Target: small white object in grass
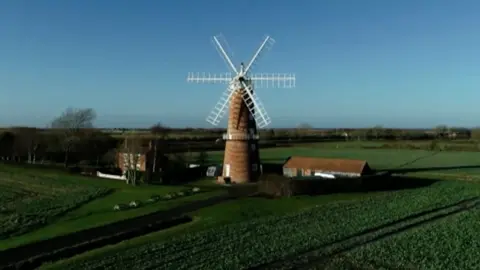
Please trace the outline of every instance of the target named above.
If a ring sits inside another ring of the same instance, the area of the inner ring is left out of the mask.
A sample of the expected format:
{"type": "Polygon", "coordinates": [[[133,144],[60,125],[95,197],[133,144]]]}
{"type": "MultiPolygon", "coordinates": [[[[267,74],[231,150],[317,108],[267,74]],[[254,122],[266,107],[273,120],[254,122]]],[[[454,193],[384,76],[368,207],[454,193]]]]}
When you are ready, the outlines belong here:
{"type": "Polygon", "coordinates": [[[131,201],[129,204],[130,207],[138,207],[140,204],[140,202],[138,201],[131,201]]]}
{"type": "Polygon", "coordinates": [[[171,194],[167,194],[162,198],[169,200],[167,199],[171,199],[172,197],[172,195],[171,194]]]}
{"type": "Polygon", "coordinates": [[[153,195],[155,196],[151,196],[148,200],[148,202],[155,202],[161,199],[160,198],[158,195],[153,195]]]}
{"type": "Polygon", "coordinates": [[[183,192],[177,192],[177,195],[179,196],[183,196],[186,194],[183,192]]]}
{"type": "Polygon", "coordinates": [[[200,191],[200,188],[197,187],[193,187],[192,192],[195,192],[193,193],[198,192],[200,191]]]}
{"type": "Polygon", "coordinates": [[[117,204],[113,207],[114,211],[119,211],[124,209],[127,208],[126,205],[122,204],[117,204]]]}

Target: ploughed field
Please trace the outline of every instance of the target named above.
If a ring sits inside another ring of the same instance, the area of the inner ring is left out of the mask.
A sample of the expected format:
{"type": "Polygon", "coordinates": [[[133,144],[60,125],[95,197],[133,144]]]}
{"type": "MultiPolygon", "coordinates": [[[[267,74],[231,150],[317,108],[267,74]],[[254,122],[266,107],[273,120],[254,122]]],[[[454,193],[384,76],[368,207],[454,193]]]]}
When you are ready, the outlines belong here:
{"type": "Polygon", "coordinates": [[[367,194],[333,195],[310,197],[285,198],[274,200],[258,198],[249,198],[210,207],[192,214],[199,219],[192,224],[173,230],[157,233],[91,252],[45,267],[49,269],[284,269],[405,269],[478,269],[480,265],[478,259],[480,248],[480,227],[479,219],[480,187],[477,183],[457,181],[438,181],[428,186],[393,191],[373,192],[367,194]]]}

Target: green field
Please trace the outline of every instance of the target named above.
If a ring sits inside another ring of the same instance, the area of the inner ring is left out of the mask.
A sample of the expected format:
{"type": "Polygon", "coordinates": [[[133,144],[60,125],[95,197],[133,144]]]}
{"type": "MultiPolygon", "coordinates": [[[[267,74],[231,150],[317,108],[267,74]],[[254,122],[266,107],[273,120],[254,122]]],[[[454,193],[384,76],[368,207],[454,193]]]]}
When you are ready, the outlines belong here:
{"type": "Polygon", "coordinates": [[[190,196],[152,203],[148,203],[148,199],[155,195],[162,196],[168,193],[185,190],[187,186],[129,186],[122,181],[98,179],[69,175],[51,171],[28,169],[14,167],[0,166],[0,202],[2,206],[0,217],[2,224],[1,231],[0,250],[48,238],[110,223],[116,221],[167,209],[188,202],[204,199],[222,193],[222,190],[214,189],[205,181],[196,184],[205,192],[190,196]],[[113,207],[117,204],[127,204],[135,199],[143,203],[142,207],[121,211],[114,211],[113,207]]]}
{"type": "MultiPolygon", "coordinates": [[[[389,267],[398,269],[412,258],[412,264],[421,259],[417,247],[411,249],[405,244],[403,254],[395,254],[393,247],[382,253],[374,252],[382,246],[382,241],[364,246],[360,245],[365,241],[387,232],[393,233],[393,237],[401,237],[400,229],[418,221],[428,221],[441,214],[451,214],[451,210],[441,208],[459,202],[464,199],[480,196],[480,188],[477,184],[452,181],[440,181],[428,187],[392,192],[379,192],[367,194],[344,194],[310,197],[285,198],[280,200],[256,199],[244,199],[204,209],[195,213],[198,222],[177,228],[128,241],[118,245],[101,249],[46,267],[46,269],[97,269],[102,268],[123,269],[241,269],[262,265],[269,269],[295,268],[301,264],[316,268],[315,260],[326,257],[329,265],[337,266],[330,269],[341,269],[353,260],[343,259],[350,257],[357,258],[355,265],[360,268],[365,261],[378,267],[375,263],[389,261],[390,256],[398,256],[398,260],[394,261],[389,267]],[[346,251],[340,261],[335,251],[352,245],[352,251],[346,251]],[[349,243],[344,243],[344,239],[355,234],[367,239],[354,239],[349,243]],[[388,227],[368,233],[365,230],[387,224],[394,223],[388,227]],[[438,211],[430,214],[425,212],[430,210],[438,211]],[[360,247],[354,248],[358,241],[360,247]],[[399,220],[407,218],[403,223],[399,220]]],[[[455,263],[456,253],[449,252],[453,247],[449,245],[437,246],[439,240],[432,242],[421,242],[433,236],[434,231],[427,237],[413,227],[407,234],[424,249],[423,253],[429,252],[432,260],[423,264],[437,270],[439,265],[449,269],[460,269],[455,263]]],[[[469,241],[479,234],[469,229],[465,233],[459,232],[450,236],[457,245],[463,245],[465,253],[477,252],[478,245],[466,246],[469,241]]],[[[432,225],[430,230],[436,230],[444,237],[445,229],[455,226],[455,214],[449,218],[440,222],[454,223],[437,228],[432,225]]],[[[458,214],[458,218],[473,220],[478,214],[478,208],[458,214]]],[[[476,257],[471,254],[469,263],[464,261],[463,265],[475,263],[476,257]]]]}
{"type": "MultiPolygon", "coordinates": [[[[313,144],[298,147],[263,149],[260,156],[264,162],[281,163],[287,157],[293,155],[359,159],[367,160],[374,169],[419,168],[433,168],[429,171],[408,175],[440,180],[421,187],[388,191],[377,191],[275,199],[257,198],[243,198],[204,208],[190,214],[195,218],[193,222],[125,241],[118,244],[101,248],[61,261],[45,265],[45,269],[225,269],[241,269],[261,266],[266,269],[294,269],[301,266],[307,269],[393,269],[404,268],[425,269],[478,269],[477,258],[479,246],[473,239],[480,239],[478,224],[480,196],[480,167],[480,155],[473,152],[436,152],[420,150],[360,149],[338,145],[313,144]],[[437,167],[459,167],[451,170],[442,170],[437,167]]],[[[114,204],[127,202],[134,199],[146,200],[153,194],[162,194],[180,190],[184,187],[145,186],[133,187],[114,181],[42,173],[41,178],[64,185],[71,184],[76,187],[114,190],[112,193],[82,205],[64,215],[57,217],[40,229],[0,242],[1,249],[78,230],[163,209],[223,192],[218,190],[166,202],[161,202],[122,212],[111,211],[114,204]]],[[[1,173],[26,177],[28,173],[0,167],[1,173]]],[[[222,152],[209,152],[211,162],[221,162],[222,152]]],[[[206,187],[210,187],[210,183],[203,182],[206,187]]],[[[418,178],[419,183],[425,181],[418,178]]]]}
{"type": "MultiPolygon", "coordinates": [[[[462,168],[446,170],[433,170],[428,173],[432,175],[445,176],[451,175],[456,176],[462,174],[474,177],[477,173],[480,178],[480,153],[472,152],[459,152],[437,151],[394,149],[362,149],[347,147],[341,143],[324,143],[320,144],[315,144],[284,148],[270,148],[261,150],[261,156],[262,162],[283,163],[288,156],[297,155],[303,156],[333,158],[358,159],[368,161],[371,167],[379,170],[403,168],[418,168],[478,166],[478,168],[462,168]]],[[[221,162],[223,158],[223,152],[216,151],[208,153],[211,162],[221,162]]]]}
{"type": "Polygon", "coordinates": [[[92,187],[80,185],[67,181],[60,182],[48,177],[33,174],[29,175],[19,175],[14,172],[8,172],[2,171],[0,174],[0,222],[2,225],[0,229],[0,239],[9,238],[38,228],[52,221],[55,217],[68,212],[88,202],[106,195],[112,190],[101,187],[92,187]]]}

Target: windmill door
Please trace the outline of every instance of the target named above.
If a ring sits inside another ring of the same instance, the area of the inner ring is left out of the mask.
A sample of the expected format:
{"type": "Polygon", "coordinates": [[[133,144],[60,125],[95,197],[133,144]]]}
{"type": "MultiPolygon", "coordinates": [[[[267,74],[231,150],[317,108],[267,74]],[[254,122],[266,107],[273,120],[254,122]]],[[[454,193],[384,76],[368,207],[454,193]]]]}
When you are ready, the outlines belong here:
{"type": "Polygon", "coordinates": [[[225,173],[224,177],[230,177],[230,164],[225,164],[225,173]]]}

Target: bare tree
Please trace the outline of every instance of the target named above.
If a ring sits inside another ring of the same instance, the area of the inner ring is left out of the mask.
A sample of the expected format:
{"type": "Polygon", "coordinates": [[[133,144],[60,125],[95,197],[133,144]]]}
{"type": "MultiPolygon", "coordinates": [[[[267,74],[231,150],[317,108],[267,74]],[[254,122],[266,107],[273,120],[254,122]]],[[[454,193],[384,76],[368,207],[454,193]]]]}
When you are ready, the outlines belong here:
{"type": "Polygon", "coordinates": [[[98,130],[93,129],[89,129],[83,134],[82,138],[84,138],[84,143],[85,147],[88,147],[89,159],[95,162],[96,166],[99,166],[100,162],[102,158],[110,149],[114,147],[112,140],[113,139],[110,135],[98,130]]]}
{"type": "Polygon", "coordinates": [[[295,136],[298,137],[304,136],[308,134],[311,131],[312,127],[310,124],[306,123],[302,123],[298,125],[294,132],[295,136]]]}
{"type": "Polygon", "coordinates": [[[273,129],[268,129],[268,132],[267,130],[266,135],[267,139],[272,140],[274,139],[276,134],[275,135],[275,130],[273,129]]]}
{"type": "Polygon", "coordinates": [[[10,160],[13,156],[14,150],[13,152],[13,147],[15,140],[15,136],[12,132],[8,131],[6,131],[0,133],[0,156],[2,160],[10,160]]]}
{"type": "Polygon", "coordinates": [[[372,128],[372,132],[375,137],[375,138],[377,141],[379,137],[383,137],[384,135],[384,129],[382,125],[377,125],[372,128]]]}
{"type": "Polygon", "coordinates": [[[137,185],[136,181],[138,176],[137,172],[139,171],[139,163],[142,152],[141,146],[141,142],[140,137],[136,136],[135,132],[130,132],[125,134],[125,138],[120,150],[120,152],[123,156],[124,164],[126,171],[127,184],[137,185]]]}
{"type": "Polygon", "coordinates": [[[150,128],[150,132],[154,135],[154,139],[152,141],[153,145],[153,165],[152,172],[156,172],[158,168],[157,169],[158,157],[159,151],[165,151],[165,142],[168,137],[170,130],[166,127],[161,124],[162,123],[157,123],[150,128]]]}
{"type": "Polygon", "coordinates": [[[208,161],[208,153],[205,151],[203,150],[199,152],[197,157],[196,162],[197,163],[202,166],[204,166],[208,161]]]}
{"type": "Polygon", "coordinates": [[[15,139],[14,148],[16,153],[20,155],[27,154],[27,163],[35,164],[36,162],[37,153],[39,149],[42,142],[42,135],[37,128],[29,127],[16,127],[11,130],[15,133],[15,139]]]}
{"type": "Polygon", "coordinates": [[[62,114],[53,120],[51,124],[51,128],[57,129],[60,134],[60,144],[65,154],[64,163],[65,167],[69,166],[68,165],[68,160],[69,154],[73,149],[76,144],[80,141],[79,132],[83,129],[89,128],[93,128],[93,122],[96,118],[96,114],[94,110],[90,108],[84,109],[67,108],[62,114]]]}
{"type": "Polygon", "coordinates": [[[445,125],[441,124],[443,125],[437,125],[435,128],[436,136],[438,137],[442,137],[442,138],[446,136],[448,133],[449,128],[447,127],[449,126],[445,125]]]}
{"type": "Polygon", "coordinates": [[[297,127],[297,129],[303,129],[305,130],[312,129],[312,126],[310,124],[306,123],[300,123],[297,127]]]}

